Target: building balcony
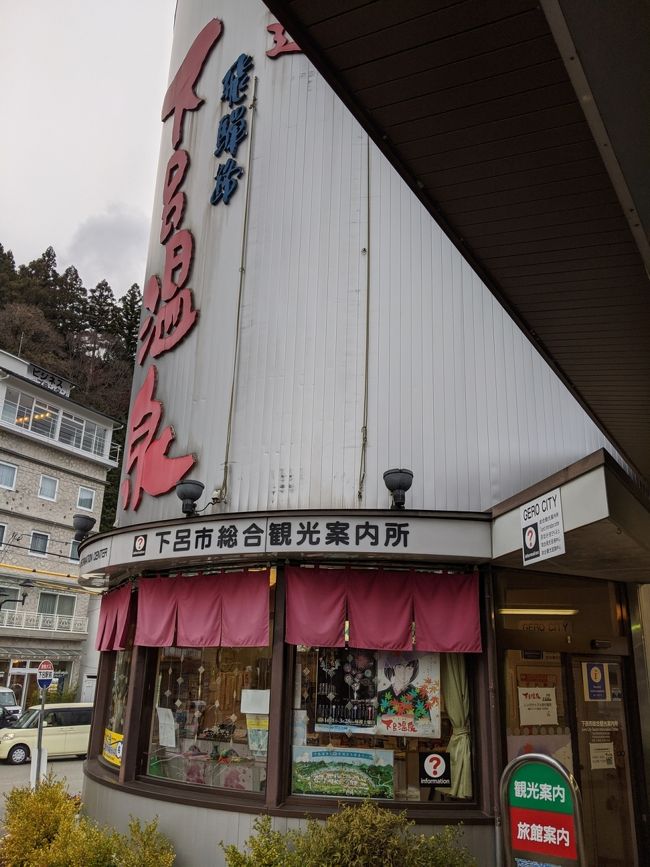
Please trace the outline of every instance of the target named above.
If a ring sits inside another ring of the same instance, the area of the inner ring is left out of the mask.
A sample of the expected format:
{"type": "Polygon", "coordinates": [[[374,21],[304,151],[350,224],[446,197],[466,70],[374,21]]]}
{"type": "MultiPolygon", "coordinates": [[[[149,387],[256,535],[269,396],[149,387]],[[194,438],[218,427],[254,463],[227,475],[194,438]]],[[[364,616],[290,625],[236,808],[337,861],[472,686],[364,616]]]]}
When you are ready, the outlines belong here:
{"type": "Polygon", "coordinates": [[[88,634],[88,618],[71,615],[65,615],[43,614],[35,612],[6,610],[0,610],[0,629],[5,628],[31,630],[45,630],[53,632],[61,632],[79,634],[88,634]]]}

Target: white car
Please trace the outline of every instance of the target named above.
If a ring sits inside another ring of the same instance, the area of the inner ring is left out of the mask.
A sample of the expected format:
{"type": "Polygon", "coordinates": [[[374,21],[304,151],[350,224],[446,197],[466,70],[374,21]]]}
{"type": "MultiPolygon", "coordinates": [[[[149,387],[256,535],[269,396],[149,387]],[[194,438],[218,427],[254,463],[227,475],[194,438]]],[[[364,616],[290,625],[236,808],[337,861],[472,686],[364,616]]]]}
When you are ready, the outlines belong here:
{"type": "MultiPolygon", "coordinates": [[[[92,713],[92,703],[68,703],[64,704],[45,704],[42,743],[48,753],[48,757],[72,755],[82,757],[86,755],[87,751],[92,713]]],[[[0,733],[0,758],[12,764],[22,764],[36,751],[40,705],[35,705],[26,710],[11,728],[3,729],[0,733]]]]}

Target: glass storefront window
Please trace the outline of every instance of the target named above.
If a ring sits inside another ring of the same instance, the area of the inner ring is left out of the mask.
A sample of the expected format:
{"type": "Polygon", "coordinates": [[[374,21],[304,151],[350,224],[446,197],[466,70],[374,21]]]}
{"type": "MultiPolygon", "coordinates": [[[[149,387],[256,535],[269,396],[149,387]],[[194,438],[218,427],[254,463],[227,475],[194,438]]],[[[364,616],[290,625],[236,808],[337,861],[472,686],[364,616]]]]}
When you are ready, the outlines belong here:
{"type": "Polygon", "coordinates": [[[350,648],[324,649],[297,647],[293,709],[291,794],[343,797],[383,798],[404,801],[455,802],[473,799],[469,687],[464,655],[460,654],[397,652],[350,648]]]}
{"type": "Polygon", "coordinates": [[[102,752],[103,758],[116,767],[120,767],[123,745],[125,716],[132,650],[128,649],[116,652],[116,656],[107,715],[105,723],[103,747],[102,752]]]}
{"type": "Polygon", "coordinates": [[[148,768],[149,775],[190,784],[254,792],[264,792],[266,779],[269,699],[271,683],[271,648],[160,648],[157,673],[148,768]]]}

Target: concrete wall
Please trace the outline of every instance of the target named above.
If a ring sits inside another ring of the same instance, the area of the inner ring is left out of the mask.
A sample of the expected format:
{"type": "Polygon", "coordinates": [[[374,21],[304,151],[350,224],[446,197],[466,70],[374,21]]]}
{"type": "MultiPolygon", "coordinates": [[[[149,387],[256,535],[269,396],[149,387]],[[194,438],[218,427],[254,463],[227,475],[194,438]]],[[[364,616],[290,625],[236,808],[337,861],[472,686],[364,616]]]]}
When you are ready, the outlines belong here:
{"type": "MultiPolygon", "coordinates": [[[[129,816],[137,816],[143,821],[150,821],[158,816],[160,830],[173,842],[177,853],[176,867],[226,867],[220,843],[242,847],[253,832],[254,815],[189,806],[140,797],[104,786],[85,776],[82,794],[85,811],[95,819],[124,831],[128,830],[129,816]]],[[[495,867],[495,832],[493,826],[472,826],[465,822],[463,826],[463,842],[476,858],[480,867],[495,867]]],[[[306,825],[304,820],[288,819],[274,817],[272,826],[279,831],[302,828],[306,825]]],[[[441,826],[417,825],[417,833],[435,833],[441,830],[441,826]]]]}

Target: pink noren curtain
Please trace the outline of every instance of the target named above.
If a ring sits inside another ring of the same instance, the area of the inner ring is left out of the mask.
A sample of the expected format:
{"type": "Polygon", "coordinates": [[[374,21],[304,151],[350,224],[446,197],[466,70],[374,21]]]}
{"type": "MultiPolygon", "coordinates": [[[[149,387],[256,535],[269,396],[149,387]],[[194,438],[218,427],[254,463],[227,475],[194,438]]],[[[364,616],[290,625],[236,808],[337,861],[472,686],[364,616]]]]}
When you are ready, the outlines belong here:
{"type": "Polygon", "coordinates": [[[129,614],[131,599],[131,586],[128,582],[120,588],[104,595],[101,601],[100,613],[95,648],[99,651],[123,650],[126,645],[126,639],[129,623],[129,614]]]}
{"type": "Polygon", "coordinates": [[[285,638],[288,643],[320,647],[344,647],[344,632],[346,613],[346,584],[341,578],[342,572],[317,568],[305,569],[287,566],[286,573],[287,590],[286,595],[286,621],[285,638]]]}
{"type": "Polygon", "coordinates": [[[415,573],[412,577],[415,613],[416,650],[464,653],[471,652],[481,652],[481,639],[479,605],[479,585],[478,574],[437,574],[415,573]]]}
{"type": "Polygon", "coordinates": [[[141,579],[138,583],[139,593],[135,645],[162,647],[170,646],[191,647],[221,646],[238,647],[248,646],[255,647],[268,645],[269,595],[269,575],[267,570],[256,572],[243,572],[187,577],[141,579]]]}
{"type": "Polygon", "coordinates": [[[354,571],[349,574],[347,585],[348,618],[350,623],[349,642],[351,647],[369,648],[381,650],[412,650],[411,626],[413,619],[413,606],[408,574],[382,571],[354,571]]]}
{"type": "Polygon", "coordinates": [[[478,576],[457,574],[378,570],[373,571],[288,567],[286,571],[287,582],[285,639],[288,643],[319,647],[340,647],[344,645],[344,622],[349,619],[349,646],[386,650],[408,650],[413,649],[411,623],[415,623],[415,650],[449,652],[481,652],[478,576]]]}

